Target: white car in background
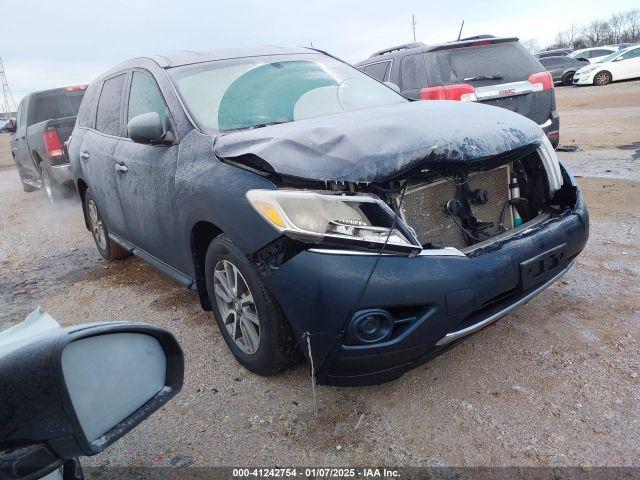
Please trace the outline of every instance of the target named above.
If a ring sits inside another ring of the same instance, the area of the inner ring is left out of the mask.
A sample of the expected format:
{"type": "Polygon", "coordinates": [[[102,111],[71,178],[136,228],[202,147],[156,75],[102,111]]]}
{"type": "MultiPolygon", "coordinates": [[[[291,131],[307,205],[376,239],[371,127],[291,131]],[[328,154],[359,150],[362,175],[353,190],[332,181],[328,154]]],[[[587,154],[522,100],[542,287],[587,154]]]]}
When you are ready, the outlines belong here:
{"type": "Polygon", "coordinates": [[[587,48],[574,51],[567,55],[572,58],[579,59],[584,59],[588,60],[591,64],[595,63],[601,60],[612,53],[619,51],[621,48],[612,44],[611,46],[595,47],[587,48]]]}
{"type": "Polygon", "coordinates": [[[640,45],[638,45],[615,52],[604,58],[600,62],[582,67],[574,73],[573,82],[574,85],[593,85],[600,86],[605,85],[614,81],[636,78],[640,78],[640,45]]]}

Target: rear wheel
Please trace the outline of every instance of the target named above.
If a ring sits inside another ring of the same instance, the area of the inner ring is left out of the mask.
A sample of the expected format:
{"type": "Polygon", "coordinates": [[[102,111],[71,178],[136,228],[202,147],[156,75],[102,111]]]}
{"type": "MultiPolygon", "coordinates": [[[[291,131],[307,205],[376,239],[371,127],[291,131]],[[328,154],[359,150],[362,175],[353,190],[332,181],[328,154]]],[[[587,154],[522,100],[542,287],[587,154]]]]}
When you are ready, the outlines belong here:
{"type": "Polygon", "coordinates": [[[228,236],[222,235],[215,238],[208,247],[205,262],[205,273],[207,290],[212,306],[214,316],[227,345],[239,363],[249,370],[260,375],[270,375],[282,371],[296,359],[293,335],[284,315],[254,268],[228,236]]]}
{"type": "Polygon", "coordinates": [[[603,86],[608,84],[611,83],[612,79],[611,73],[607,71],[599,71],[594,77],[593,84],[596,86],[603,86]]]}
{"type": "Polygon", "coordinates": [[[107,260],[116,260],[124,258],[131,254],[111,240],[108,235],[108,230],[96,203],[90,191],[90,190],[85,191],[84,207],[84,211],[86,219],[95,242],[101,256],[107,260]]]}
{"type": "Polygon", "coordinates": [[[575,72],[571,71],[573,72],[568,72],[563,75],[562,80],[562,85],[565,86],[569,86],[573,84],[573,79],[575,72]]]}

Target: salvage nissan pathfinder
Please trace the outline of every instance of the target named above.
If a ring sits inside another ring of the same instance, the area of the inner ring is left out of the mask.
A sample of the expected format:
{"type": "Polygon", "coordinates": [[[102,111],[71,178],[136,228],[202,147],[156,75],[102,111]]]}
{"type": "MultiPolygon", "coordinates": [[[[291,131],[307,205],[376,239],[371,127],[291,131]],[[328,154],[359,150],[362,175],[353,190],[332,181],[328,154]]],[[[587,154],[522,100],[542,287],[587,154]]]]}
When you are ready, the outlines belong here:
{"type": "Polygon", "coordinates": [[[131,60],[102,75],[89,87],[82,103],[69,149],[75,181],[83,203],[86,223],[102,256],[111,261],[134,253],[198,294],[203,309],[211,310],[226,342],[240,364],[263,376],[283,370],[301,350],[313,364],[318,384],[365,385],[389,381],[416,367],[540,293],[568,270],[588,240],[588,212],[571,172],[560,164],[546,136],[536,123],[518,114],[494,106],[460,102],[410,102],[390,88],[330,55],[315,50],[258,47],[200,52],[187,51],[131,60]]]}

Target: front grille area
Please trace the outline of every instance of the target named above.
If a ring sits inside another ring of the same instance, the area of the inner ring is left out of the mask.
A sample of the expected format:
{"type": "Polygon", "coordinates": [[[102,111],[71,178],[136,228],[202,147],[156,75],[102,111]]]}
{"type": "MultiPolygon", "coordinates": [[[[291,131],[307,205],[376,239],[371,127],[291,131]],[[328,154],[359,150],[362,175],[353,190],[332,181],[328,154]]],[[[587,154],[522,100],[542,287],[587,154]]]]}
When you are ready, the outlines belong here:
{"type": "MultiPolygon", "coordinates": [[[[426,185],[420,185],[407,189],[404,199],[402,211],[405,221],[415,232],[420,242],[424,245],[428,243],[439,246],[445,246],[463,248],[467,246],[462,230],[446,212],[446,205],[449,200],[459,198],[458,189],[453,179],[437,181],[426,185]]],[[[483,205],[471,205],[472,214],[481,222],[494,222],[493,228],[486,229],[485,233],[493,235],[498,233],[500,211],[509,199],[509,184],[510,170],[509,166],[505,166],[486,172],[471,173],[468,177],[468,183],[471,190],[484,189],[488,192],[488,202],[483,205]]],[[[513,222],[511,208],[506,209],[504,221],[504,227],[508,229],[512,228],[513,222]]],[[[461,224],[461,218],[456,218],[457,222],[461,224]]]]}

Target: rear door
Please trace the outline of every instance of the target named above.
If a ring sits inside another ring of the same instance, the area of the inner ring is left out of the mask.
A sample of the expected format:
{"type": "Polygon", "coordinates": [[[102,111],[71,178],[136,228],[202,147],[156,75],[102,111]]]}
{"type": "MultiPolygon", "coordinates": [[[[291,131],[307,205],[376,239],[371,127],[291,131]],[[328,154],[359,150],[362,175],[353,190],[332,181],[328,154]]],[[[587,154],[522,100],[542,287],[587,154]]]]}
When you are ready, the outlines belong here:
{"type": "MultiPolygon", "coordinates": [[[[119,203],[124,214],[125,228],[127,232],[127,239],[155,257],[171,265],[176,265],[182,252],[167,245],[167,239],[175,238],[177,222],[174,205],[175,177],[179,145],[152,145],[136,143],[126,137],[119,145],[115,155],[115,161],[119,168],[116,174],[116,183],[119,203]]],[[[176,131],[172,117],[164,97],[152,73],[144,69],[135,69],[132,73],[127,105],[125,109],[126,123],[134,117],[143,113],[156,112],[165,126],[165,131],[176,131]]]]}
{"type": "Polygon", "coordinates": [[[115,163],[114,156],[124,131],[122,123],[124,96],[128,73],[122,72],[103,80],[96,108],[96,115],[93,129],[88,129],[83,135],[79,153],[80,161],[85,178],[109,231],[126,237],[125,220],[118,199],[115,178],[115,163]]]}
{"type": "Polygon", "coordinates": [[[427,79],[429,86],[436,86],[456,84],[469,84],[473,86],[479,102],[501,107],[521,114],[542,125],[548,121],[555,104],[555,99],[551,84],[546,86],[541,90],[529,80],[531,76],[544,71],[544,67],[517,41],[494,43],[487,41],[479,41],[468,46],[430,51],[425,54],[426,60],[427,79]]]}

